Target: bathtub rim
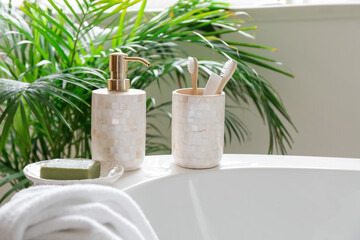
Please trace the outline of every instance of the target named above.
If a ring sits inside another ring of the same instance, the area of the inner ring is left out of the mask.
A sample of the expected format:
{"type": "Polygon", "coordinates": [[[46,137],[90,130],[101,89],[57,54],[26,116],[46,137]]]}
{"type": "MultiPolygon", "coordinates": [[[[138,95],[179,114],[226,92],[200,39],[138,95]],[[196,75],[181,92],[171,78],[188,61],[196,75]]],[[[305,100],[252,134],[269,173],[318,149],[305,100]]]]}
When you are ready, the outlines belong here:
{"type": "Polygon", "coordinates": [[[138,170],[126,173],[114,184],[114,187],[124,190],[125,192],[132,188],[136,188],[140,185],[150,182],[156,181],[163,181],[169,178],[190,175],[205,174],[208,172],[236,169],[294,169],[305,170],[309,169],[316,170],[336,170],[356,172],[360,172],[360,159],[354,158],[320,157],[313,156],[279,155],[262,155],[240,154],[224,154],[221,164],[217,167],[210,169],[204,169],[200,170],[188,169],[183,168],[173,163],[171,155],[160,155],[146,156],[143,167],[138,170]],[[157,168],[152,163],[157,163],[160,161],[163,165],[157,168]]]}

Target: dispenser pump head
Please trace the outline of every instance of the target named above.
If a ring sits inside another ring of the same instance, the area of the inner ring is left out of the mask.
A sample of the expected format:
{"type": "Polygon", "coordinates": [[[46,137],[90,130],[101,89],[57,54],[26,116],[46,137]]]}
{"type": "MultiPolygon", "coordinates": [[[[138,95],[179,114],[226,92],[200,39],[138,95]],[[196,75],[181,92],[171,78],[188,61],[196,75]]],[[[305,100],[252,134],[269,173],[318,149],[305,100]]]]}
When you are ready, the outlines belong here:
{"type": "Polygon", "coordinates": [[[108,79],[107,86],[108,90],[117,91],[127,91],[130,87],[130,80],[126,78],[127,76],[128,65],[127,64],[128,61],[138,61],[143,63],[147,66],[151,65],[148,61],[142,58],[138,57],[128,57],[128,55],[123,53],[113,53],[108,57],[110,57],[109,61],[110,79],[108,79]]]}

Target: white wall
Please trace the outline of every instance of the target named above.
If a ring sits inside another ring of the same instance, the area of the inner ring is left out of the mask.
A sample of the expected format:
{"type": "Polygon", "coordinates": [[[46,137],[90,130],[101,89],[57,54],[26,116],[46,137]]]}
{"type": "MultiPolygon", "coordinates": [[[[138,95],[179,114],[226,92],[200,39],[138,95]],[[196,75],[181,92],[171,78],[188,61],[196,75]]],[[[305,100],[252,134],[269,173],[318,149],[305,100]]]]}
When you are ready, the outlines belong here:
{"type": "MultiPolygon", "coordinates": [[[[252,18],[251,22],[259,27],[256,33],[257,43],[278,48],[277,52],[267,54],[285,63],[285,69],[294,74],[297,78],[291,79],[269,71],[259,70],[270,81],[281,96],[298,130],[298,134],[294,133],[294,145],[289,154],[298,155],[336,156],[347,157],[360,157],[360,110],[358,106],[360,102],[360,79],[359,75],[360,63],[360,5],[334,5],[332,6],[312,6],[280,8],[254,9],[247,10],[252,18]]],[[[268,135],[267,130],[258,119],[246,112],[243,118],[252,132],[252,139],[243,145],[233,144],[226,148],[226,152],[239,153],[266,153],[268,135]]]]}

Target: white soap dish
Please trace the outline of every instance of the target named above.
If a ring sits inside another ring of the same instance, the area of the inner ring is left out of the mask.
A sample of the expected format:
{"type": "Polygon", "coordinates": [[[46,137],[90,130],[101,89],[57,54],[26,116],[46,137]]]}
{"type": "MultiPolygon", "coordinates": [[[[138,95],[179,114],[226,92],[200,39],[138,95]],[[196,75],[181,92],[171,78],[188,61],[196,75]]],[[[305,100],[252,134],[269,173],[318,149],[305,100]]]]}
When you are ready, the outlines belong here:
{"type": "Polygon", "coordinates": [[[27,165],[24,169],[23,172],[27,179],[34,183],[34,185],[58,185],[81,184],[98,184],[109,185],[113,183],[124,173],[124,169],[121,165],[108,162],[104,161],[100,161],[101,167],[100,177],[93,179],[71,180],[57,180],[45,179],[40,177],[40,172],[41,166],[52,160],[46,160],[27,165]]]}

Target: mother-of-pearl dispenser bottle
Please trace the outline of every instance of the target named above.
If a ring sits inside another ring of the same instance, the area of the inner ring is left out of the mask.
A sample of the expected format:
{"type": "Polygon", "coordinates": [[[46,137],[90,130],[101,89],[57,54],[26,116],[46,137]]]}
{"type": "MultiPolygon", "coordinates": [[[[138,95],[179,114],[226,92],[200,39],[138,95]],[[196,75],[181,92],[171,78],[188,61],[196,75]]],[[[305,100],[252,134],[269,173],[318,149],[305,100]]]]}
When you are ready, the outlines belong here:
{"type": "Polygon", "coordinates": [[[144,161],[145,153],[146,125],[146,92],[138,89],[130,89],[130,80],[126,78],[128,61],[138,61],[143,63],[147,66],[151,65],[147,60],[137,57],[129,57],[125,54],[121,53],[110,53],[109,66],[111,77],[107,83],[107,88],[95,90],[92,93],[91,135],[92,157],[94,160],[105,161],[109,164],[119,164],[123,166],[125,171],[131,171],[139,168],[144,161]]]}

